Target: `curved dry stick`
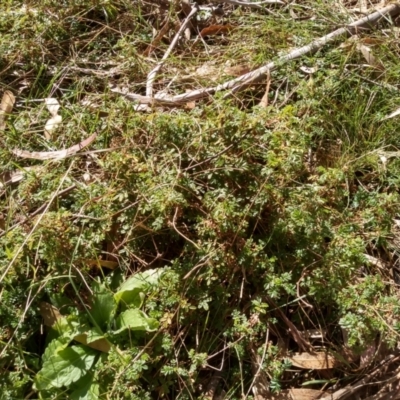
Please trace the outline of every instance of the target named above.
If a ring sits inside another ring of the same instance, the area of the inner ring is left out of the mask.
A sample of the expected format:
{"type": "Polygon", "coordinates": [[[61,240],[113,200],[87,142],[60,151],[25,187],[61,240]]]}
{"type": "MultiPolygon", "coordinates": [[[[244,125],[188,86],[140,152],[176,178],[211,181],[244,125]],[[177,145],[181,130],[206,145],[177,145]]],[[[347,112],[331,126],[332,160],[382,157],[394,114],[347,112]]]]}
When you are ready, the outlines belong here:
{"type": "Polygon", "coordinates": [[[220,0],[217,2],[222,3],[226,3],[234,5],[249,7],[258,8],[264,8],[261,6],[265,5],[278,4],[282,5],[286,4],[283,1],[279,0],[265,0],[258,2],[251,2],[243,0],[220,0]]]}
{"type": "Polygon", "coordinates": [[[322,48],[326,45],[333,42],[340,36],[344,35],[348,36],[353,35],[361,28],[367,28],[377,23],[385,16],[397,16],[400,12],[400,3],[394,3],[344,27],[336,30],[316,40],[305,46],[298,48],[279,58],[276,62],[271,62],[263,66],[258,69],[222,84],[213,87],[194,90],[186,93],[174,96],[143,96],[132,93],[124,93],[115,88],[110,90],[120,94],[130,99],[144,104],[161,105],[176,105],[201,99],[224,90],[231,90],[224,96],[227,97],[236,92],[243,90],[249,86],[265,78],[268,74],[279,66],[308,54],[310,54],[322,48]]]}
{"type": "Polygon", "coordinates": [[[48,160],[52,159],[57,160],[65,158],[76,153],[93,142],[97,136],[97,133],[95,133],[83,141],[71,147],[64,150],[55,151],[47,152],[29,152],[24,150],[16,149],[10,150],[13,154],[19,157],[26,158],[42,160],[48,160]]]}
{"type": "Polygon", "coordinates": [[[146,89],[146,95],[151,98],[153,94],[153,84],[155,80],[157,74],[161,69],[165,62],[175,46],[183,32],[184,32],[192,17],[196,14],[199,9],[197,3],[194,3],[190,12],[182,24],[179,29],[167,50],[161,60],[156,66],[148,75],[146,89]]]}

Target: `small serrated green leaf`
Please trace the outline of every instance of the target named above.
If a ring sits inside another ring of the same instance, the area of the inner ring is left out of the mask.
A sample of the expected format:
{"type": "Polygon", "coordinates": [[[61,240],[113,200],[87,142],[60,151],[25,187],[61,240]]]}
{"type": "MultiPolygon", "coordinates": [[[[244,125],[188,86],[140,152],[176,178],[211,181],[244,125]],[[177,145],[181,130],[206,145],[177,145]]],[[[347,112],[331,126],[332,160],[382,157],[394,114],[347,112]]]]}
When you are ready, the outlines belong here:
{"type": "Polygon", "coordinates": [[[120,314],[120,315],[117,319],[117,326],[119,329],[114,333],[118,333],[126,329],[129,329],[133,331],[145,331],[149,332],[154,331],[158,328],[158,323],[155,319],[147,317],[145,313],[140,310],[136,309],[130,309],[120,314]]]}
{"type": "Polygon", "coordinates": [[[88,372],[95,362],[98,352],[86,346],[70,346],[72,347],[67,347],[55,353],[44,361],[42,368],[36,376],[35,379],[35,386],[37,390],[44,390],[53,387],[59,388],[63,386],[67,386],[77,381],[88,372]]]}
{"type": "Polygon", "coordinates": [[[57,320],[55,324],[52,327],[53,330],[57,332],[60,337],[68,337],[72,340],[74,336],[75,336],[85,331],[87,328],[83,322],[75,319],[77,318],[71,314],[70,316],[61,318],[57,320]]]}
{"type": "Polygon", "coordinates": [[[60,351],[64,350],[67,347],[71,340],[72,339],[67,336],[63,336],[58,338],[51,341],[46,348],[44,353],[42,357],[43,363],[44,363],[49,360],[56,354],[60,351]]]}

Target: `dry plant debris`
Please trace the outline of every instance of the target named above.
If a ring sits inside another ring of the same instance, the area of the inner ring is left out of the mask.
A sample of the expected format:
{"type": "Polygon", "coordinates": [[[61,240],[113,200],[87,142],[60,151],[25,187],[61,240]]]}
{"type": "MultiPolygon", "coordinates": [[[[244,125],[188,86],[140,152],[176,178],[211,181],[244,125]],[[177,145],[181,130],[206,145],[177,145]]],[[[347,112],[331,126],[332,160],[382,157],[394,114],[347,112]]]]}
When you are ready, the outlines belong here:
{"type": "Polygon", "coordinates": [[[53,98],[46,98],[45,101],[48,110],[52,117],[47,121],[45,125],[44,132],[46,139],[50,140],[52,135],[52,131],[56,129],[60,124],[62,121],[62,116],[58,114],[58,111],[60,107],[60,105],[57,99],[53,98]]]}
{"type": "Polygon", "coordinates": [[[74,2],[60,6],[55,0],[20,2],[12,0],[0,6],[0,152],[0,240],[0,385],[4,398],[134,399],[381,399],[398,398],[400,390],[399,322],[400,318],[400,236],[399,231],[400,177],[398,116],[400,75],[399,21],[400,3],[370,0],[313,1],[247,0],[159,0],[74,2]]]}

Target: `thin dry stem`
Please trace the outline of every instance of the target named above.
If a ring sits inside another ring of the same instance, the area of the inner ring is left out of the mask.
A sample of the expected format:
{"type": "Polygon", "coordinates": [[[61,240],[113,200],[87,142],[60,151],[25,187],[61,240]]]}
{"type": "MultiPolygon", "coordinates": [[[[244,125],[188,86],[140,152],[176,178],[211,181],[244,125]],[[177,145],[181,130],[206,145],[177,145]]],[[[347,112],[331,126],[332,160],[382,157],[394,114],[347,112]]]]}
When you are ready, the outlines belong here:
{"type": "Polygon", "coordinates": [[[157,75],[163,66],[166,60],[169,56],[176,45],[179,39],[185,30],[189,23],[191,19],[198,11],[198,7],[196,3],[192,7],[191,11],[182,24],[164,55],[161,60],[152,71],[148,74],[146,90],[146,94],[149,98],[153,96],[153,85],[157,75]]]}

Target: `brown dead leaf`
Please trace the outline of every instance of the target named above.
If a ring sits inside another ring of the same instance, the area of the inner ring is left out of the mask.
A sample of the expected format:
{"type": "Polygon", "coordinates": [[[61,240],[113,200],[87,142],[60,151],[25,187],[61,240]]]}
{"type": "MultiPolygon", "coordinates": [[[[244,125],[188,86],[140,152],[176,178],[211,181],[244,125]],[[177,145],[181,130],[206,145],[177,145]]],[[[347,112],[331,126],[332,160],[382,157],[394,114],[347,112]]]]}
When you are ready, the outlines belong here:
{"type": "Polygon", "coordinates": [[[256,400],[314,400],[321,399],[324,394],[324,392],[318,390],[308,389],[286,389],[276,393],[269,393],[263,397],[260,397],[256,400]]]}
{"type": "Polygon", "coordinates": [[[22,150],[16,148],[10,151],[18,157],[25,158],[43,160],[48,160],[52,159],[55,160],[59,160],[67,157],[76,153],[93,142],[97,136],[97,133],[95,133],[83,141],[78,144],[64,150],[48,152],[30,152],[22,150]]]}
{"type": "Polygon", "coordinates": [[[361,42],[366,45],[380,45],[384,43],[385,43],[385,39],[380,38],[376,37],[363,37],[365,38],[361,38],[361,42]]]}
{"type": "Polygon", "coordinates": [[[189,102],[185,104],[185,109],[189,110],[193,110],[196,106],[196,102],[194,101],[190,102],[189,102]]]}
{"type": "Polygon", "coordinates": [[[50,114],[54,117],[58,114],[58,111],[60,107],[60,105],[57,99],[55,98],[46,98],[45,101],[47,107],[50,114]]]}
{"type": "Polygon", "coordinates": [[[112,270],[118,267],[118,263],[114,261],[102,260],[89,259],[85,261],[87,265],[96,267],[100,268],[102,267],[107,268],[112,270]]]}
{"type": "Polygon", "coordinates": [[[47,140],[50,140],[52,135],[51,136],[51,132],[57,128],[60,124],[62,122],[62,118],[60,115],[56,115],[56,116],[51,118],[47,121],[44,129],[44,133],[47,140]]]}
{"type": "Polygon", "coordinates": [[[226,67],[224,70],[224,71],[226,74],[231,75],[237,77],[248,73],[251,71],[251,67],[248,65],[237,65],[235,66],[226,67]]]}
{"type": "Polygon", "coordinates": [[[296,354],[288,358],[294,366],[304,369],[312,369],[317,370],[334,368],[338,363],[336,359],[332,356],[328,354],[323,352],[309,353],[304,352],[302,353],[296,354]]]}
{"type": "Polygon", "coordinates": [[[49,303],[45,302],[41,302],[39,305],[39,311],[44,321],[44,325],[50,327],[54,325],[57,321],[58,319],[62,318],[62,316],[58,309],[49,303]]]}
{"type": "Polygon", "coordinates": [[[324,394],[325,393],[319,390],[309,389],[290,389],[288,391],[290,395],[292,400],[313,400],[320,399],[324,394]]]}
{"type": "Polygon", "coordinates": [[[234,26],[228,24],[226,25],[212,25],[201,30],[200,35],[202,37],[216,35],[228,33],[234,29],[234,26]]]}
{"type": "Polygon", "coordinates": [[[186,28],[184,31],[184,36],[188,42],[191,38],[191,32],[190,28],[186,28]]]}
{"type": "Polygon", "coordinates": [[[384,67],[382,63],[376,59],[377,58],[373,56],[371,48],[363,44],[359,43],[358,42],[357,47],[357,48],[361,53],[366,61],[369,65],[380,70],[380,71],[384,71],[384,67]]]}
{"type": "Polygon", "coordinates": [[[6,228],[6,224],[5,215],[2,213],[0,213],[0,231],[3,231],[4,232],[6,228]]]}
{"type": "Polygon", "coordinates": [[[265,93],[264,94],[259,104],[259,106],[264,108],[268,107],[269,93],[270,86],[271,80],[269,76],[268,76],[265,93]]]}
{"type": "Polygon", "coordinates": [[[15,103],[15,97],[11,91],[7,90],[6,90],[3,95],[0,105],[0,131],[4,130],[6,126],[5,122],[6,120],[7,115],[11,113],[15,103]]]}

